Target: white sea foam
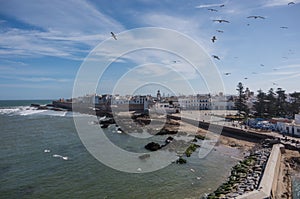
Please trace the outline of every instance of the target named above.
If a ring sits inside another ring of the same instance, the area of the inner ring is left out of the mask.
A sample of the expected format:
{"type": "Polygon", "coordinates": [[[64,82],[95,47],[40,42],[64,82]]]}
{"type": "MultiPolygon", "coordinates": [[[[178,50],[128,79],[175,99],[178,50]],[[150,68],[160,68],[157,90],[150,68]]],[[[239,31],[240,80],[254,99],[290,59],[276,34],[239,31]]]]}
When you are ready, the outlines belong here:
{"type": "Polygon", "coordinates": [[[47,153],[51,152],[50,149],[44,149],[44,152],[47,153]]]}
{"type": "Polygon", "coordinates": [[[17,106],[15,107],[10,107],[0,108],[0,115],[19,115],[23,116],[38,115],[58,116],[63,117],[76,117],[87,116],[86,114],[76,113],[77,112],[63,111],[45,110],[39,110],[35,107],[25,106],[17,106]]]}
{"type": "MultiPolygon", "coordinates": [[[[68,111],[63,111],[45,110],[39,110],[35,107],[27,106],[14,106],[12,107],[6,107],[0,108],[0,115],[6,115],[10,116],[17,115],[25,116],[38,115],[36,116],[43,115],[59,117],[88,117],[86,116],[94,117],[91,115],[68,111]]],[[[105,119],[104,117],[100,119],[105,119]]]]}
{"type": "Polygon", "coordinates": [[[28,110],[23,110],[19,112],[19,115],[25,116],[30,115],[42,113],[46,111],[47,110],[42,110],[30,109],[26,109],[28,110]]]}
{"type": "Polygon", "coordinates": [[[0,114],[11,114],[15,112],[19,111],[19,108],[2,108],[4,109],[0,109],[0,114]]]}
{"type": "Polygon", "coordinates": [[[57,155],[59,154],[54,154],[53,157],[58,158],[60,158],[64,160],[68,160],[70,158],[66,156],[57,155]]]}

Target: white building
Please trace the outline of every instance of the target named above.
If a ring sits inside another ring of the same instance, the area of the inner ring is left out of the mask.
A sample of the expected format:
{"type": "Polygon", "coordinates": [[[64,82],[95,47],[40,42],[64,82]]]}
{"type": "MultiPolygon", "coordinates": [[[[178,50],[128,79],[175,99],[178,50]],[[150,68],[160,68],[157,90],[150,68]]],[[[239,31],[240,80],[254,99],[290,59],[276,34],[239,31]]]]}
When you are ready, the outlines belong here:
{"type": "Polygon", "coordinates": [[[211,108],[211,99],[209,95],[198,95],[194,96],[190,95],[191,96],[184,97],[180,97],[178,98],[178,102],[182,110],[207,110],[211,108]]]}
{"type": "Polygon", "coordinates": [[[300,114],[295,114],[295,119],[293,121],[288,123],[289,122],[277,122],[277,128],[281,133],[286,134],[293,136],[295,136],[300,137],[300,114]]]}
{"type": "Polygon", "coordinates": [[[150,112],[154,112],[158,114],[166,114],[179,113],[180,111],[180,107],[178,107],[173,104],[168,103],[164,102],[158,102],[150,108],[150,112]]]}
{"type": "Polygon", "coordinates": [[[128,97],[116,95],[112,97],[111,102],[112,105],[127,104],[129,104],[130,100],[130,98],[128,97]]]}
{"type": "Polygon", "coordinates": [[[111,103],[112,107],[118,107],[120,110],[127,107],[127,108],[131,107],[133,109],[142,109],[147,110],[152,102],[152,99],[150,95],[149,96],[144,95],[128,96],[123,96],[115,95],[111,97],[111,103]],[[121,108],[122,107],[124,108],[121,108]]]}

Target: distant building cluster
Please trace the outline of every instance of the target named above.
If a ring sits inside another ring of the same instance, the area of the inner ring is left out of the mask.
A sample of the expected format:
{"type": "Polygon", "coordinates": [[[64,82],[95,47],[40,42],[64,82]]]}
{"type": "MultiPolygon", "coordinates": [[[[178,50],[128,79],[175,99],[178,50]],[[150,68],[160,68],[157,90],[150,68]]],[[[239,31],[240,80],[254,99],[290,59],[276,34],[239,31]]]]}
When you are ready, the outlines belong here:
{"type": "Polygon", "coordinates": [[[234,104],[235,96],[226,96],[221,93],[217,95],[205,94],[189,95],[185,95],[166,97],[162,96],[158,89],[156,96],[146,95],[134,95],[136,96],[127,95],[123,96],[119,95],[109,95],[111,94],[100,95],[96,94],[83,96],[69,100],[74,103],[94,105],[96,108],[106,110],[115,108],[117,110],[144,111],[153,110],[160,111],[168,113],[174,113],[179,112],[182,110],[234,110],[234,104]]]}

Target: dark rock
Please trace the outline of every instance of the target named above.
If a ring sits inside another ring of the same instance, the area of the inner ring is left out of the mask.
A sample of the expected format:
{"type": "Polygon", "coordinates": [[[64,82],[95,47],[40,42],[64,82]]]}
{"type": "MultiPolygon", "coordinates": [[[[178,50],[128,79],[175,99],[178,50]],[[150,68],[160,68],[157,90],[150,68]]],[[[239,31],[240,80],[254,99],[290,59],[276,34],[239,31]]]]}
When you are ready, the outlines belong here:
{"type": "Polygon", "coordinates": [[[37,109],[40,110],[49,110],[47,106],[38,106],[37,109]]]}
{"type": "Polygon", "coordinates": [[[173,137],[169,136],[165,141],[166,145],[167,144],[171,143],[174,139],[173,137]]]}
{"type": "Polygon", "coordinates": [[[155,135],[160,135],[173,134],[177,134],[177,130],[173,130],[168,128],[162,128],[164,129],[160,129],[162,130],[160,131],[155,135]]]}
{"type": "Polygon", "coordinates": [[[38,104],[33,104],[35,103],[31,104],[31,107],[40,107],[40,105],[38,104]]]}
{"type": "Polygon", "coordinates": [[[115,124],[115,120],[112,118],[110,118],[106,120],[102,120],[98,123],[103,124],[115,124]]]}
{"type": "Polygon", "coordinates": [[[160,149],[161,147],[159,144],[154,142],[152,142],[148,143],[145,147],[146,149],[152,151],[156,151],[160,149]]]}
{"type": "Polygon", "coordinates": [[[120,128],[117,128],[117,131],[119,131],[123,133],[125,132],[120,128]]]}
{"type": "Polygon", "coordinates": [[[185,164],[187,162],[184,158],[180,157],[178,157],[180,158],[176,160],[176,163],[179,164],[185,164]]]}
{"type": "Polygon", "coordinates": [[[101,128],[108,128],[109,124],[103,124],[102,123],[101,128]]]}

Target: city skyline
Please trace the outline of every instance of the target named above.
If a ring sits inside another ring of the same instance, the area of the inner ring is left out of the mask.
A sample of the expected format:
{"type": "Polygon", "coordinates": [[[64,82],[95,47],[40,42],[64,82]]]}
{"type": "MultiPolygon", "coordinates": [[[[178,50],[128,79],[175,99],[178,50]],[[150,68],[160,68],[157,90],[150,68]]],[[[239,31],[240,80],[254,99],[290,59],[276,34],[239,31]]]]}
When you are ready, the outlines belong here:
{"type": "MultiPolygon", "coordinates": [[[[282,88],[288,93],[300,90],[296,83],[300,75],[299,36],[300,28],[297,23],[300,13],[299,1],[294,1],[295,4],[287,5],[291,1],[281,0],[261,0],[253,2],[239,1],[168,1],[153,2],[147,1],[116,2],[94,1],[62,1],[40,2],[30,1],[22,2],[13,1],[1,1],[0,14],[0,78],[0,99],[49,99],[68,98],[72,96],[73,84],[79,69],[86,57],[98,46],[105,41],[111,41],[119,45],[127,45],[126,41],[122,40],[122,36],[132,29],[150,27],[155,27],[173,30],[184,35],[197,43],[203,50],[202,56],[206,56],[207,67],[216,66],[224,85],[224,94],[236,94],[236,87],[239,81],[256,94],[259,88],[266,92],[271,88],[282,88]],[[117,40],[112,39],[111,32],[115,34],[117,40]],[[229,21],[220,23],[219,19],[229,21]]],[[[145,75],[152,75],[146,80],[154,85],[143,85],[134,92],[142,92],[143,89],[156,91],[165,89],[176,95],[180,94],[210,93],[205,80],[195,74],[194,69],[182,58],[167,52],[160,52],[153,50],[143,50],[138,52],[133,52],[114,61],[109,68],[106,75],[100,80],[98,92],[103,93],[113,91],[115,85],[125,73],[130,75],[122,80],[140,85],[145,75]],[[178,74],[183,75],[193,88],[190,93],[184,93],[188,90],[176,78],[178,74]],[[162,79],[169,82],[164,85],[162,79]],[[171,68],[176,73],[170,73],[171,68]]],[[[167,42],[176,41],[171,36],[168,41],[161,40],[154,37],[152,41],[167,42]]],[[[118,89],[125,93],[134,94],[131,90],[126,91],[126,86],[118,89]]]]}

